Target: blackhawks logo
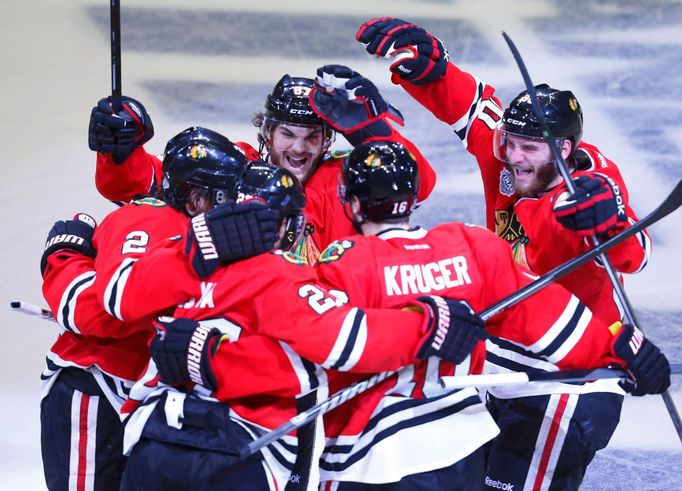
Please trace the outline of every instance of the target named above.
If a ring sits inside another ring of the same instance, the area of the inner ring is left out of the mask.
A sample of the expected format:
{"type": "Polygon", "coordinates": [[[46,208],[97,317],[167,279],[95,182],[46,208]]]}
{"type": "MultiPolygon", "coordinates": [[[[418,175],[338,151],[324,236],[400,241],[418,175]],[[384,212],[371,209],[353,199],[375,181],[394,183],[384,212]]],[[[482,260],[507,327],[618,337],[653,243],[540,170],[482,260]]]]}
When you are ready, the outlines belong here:
{"type": "Polygon", "coordinates": [[[350,240],[343,240],[339,241],[336,241],[332,243],[323,251],[318,259],[318,263],[328,263],[333,262],[339,260],[344,253],[348,250],[354,246],[354,242],[350,240]]]}
{"type": "Polygon", "coordinates": [[[162,207],[168,204],[163,201],[155,198],[149,197],[145,197],[145,198],[134,200],[130,203],[137,206],[146,205],[156,207],[162,207]]]}

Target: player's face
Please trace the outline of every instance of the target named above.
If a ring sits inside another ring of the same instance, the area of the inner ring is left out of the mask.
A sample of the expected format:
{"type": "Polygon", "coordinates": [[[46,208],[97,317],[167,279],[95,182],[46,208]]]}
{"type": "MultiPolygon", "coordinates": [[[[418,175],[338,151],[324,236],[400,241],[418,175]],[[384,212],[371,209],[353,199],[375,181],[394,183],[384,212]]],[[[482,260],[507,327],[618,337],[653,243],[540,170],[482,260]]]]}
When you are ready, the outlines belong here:
{"type": "MultiPolygon", "coordinates": [[[[511,134],[507,134],[505,149],[507,166],[511,173],[514,190],[521,196],[532,196],[537,195],[560,183],[561,178],[555,164],[548,144],[543,141],[511,134]]],[[[567,141],[569,149],[571,143],[567,141]]]]}
{"type": "Polygon", "coordinates": [[[301,183],[305,184],[315,170],[315,166],[325,151],[325,141],[323,128],[319,126],[302,126],[279,123],[273,128],[270,139],[269,151],[272,164],[287,169],[297,177],[301,183]]]}

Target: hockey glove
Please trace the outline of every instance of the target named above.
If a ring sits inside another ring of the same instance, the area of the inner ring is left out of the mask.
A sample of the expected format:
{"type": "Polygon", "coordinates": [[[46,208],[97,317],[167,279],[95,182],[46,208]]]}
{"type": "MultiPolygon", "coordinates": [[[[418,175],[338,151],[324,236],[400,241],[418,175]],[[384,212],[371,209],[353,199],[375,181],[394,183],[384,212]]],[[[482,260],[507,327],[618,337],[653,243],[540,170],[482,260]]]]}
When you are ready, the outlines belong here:
{"type": "Polygon", "coordinates": [[[388,120],[390,119],[403,126],[404,120],[399,111],[384,100],[376,86],[369,80],[346,66],[338,65],[326,65],[317,69],[316,84],[309,96],[311,106],[315,112],[337,131],[343,134],[352,146],[356,146],[370,137],[389,138],[393,133],[393,129],[388,120]]]}
{"type": "Polygon", "coordinates": [[[153,323],[157,330],[157,334],[150,345],[150,351],[162,382],[171,385],[182,385],[190,383],[199,384],[213,391],[216,387],[216,380],[210,363],[210,359],[218,348],[222,333],[217,329],[205,326],[196,321],[184,318],[173,319],[167,318],[160,318],[153,323]]]}
{"type": "Polygon", "coordinates": [[[391,72],[416,85],[424,85],[436,80],[445,74],[449,58],[445,45],[437,38],[416,25],[396,18],[383,17],[373,19],[364,23],[356,33],[356,40],[366,45],[367,52],[380,57],[389,57],[393,56],[397,59],[390,67],[391,72]]]}
{"type": "Polygon", "coordinates": [[[573,231],[581,237],[605,234],[616,233],[627,226],[628,221],[623,197],[618,186],[613,180],[598,174],[594,174],[590,176],[583,175],[573,180],[576,190],[574,194],[569,194],[565,185],[560,190],[555,197],[555,201],[553,210],[557,221],[565,227],[573,231]]]}
{"type": "Polygon", "coordinates": [[[198,215],[192,218],[185,249],[185,253],[189,256],[193,267],[199,277],[204,278],[212,274],[219,265],[254,256],[271,250],[278,238],[280,220],[278,211],[267,207],[262,201],[252,200],[240,204],[230,201],[222,204],[209,211],[198,215]]]}
{"type": "Polygon", "coordinates": [[[643,333],[636,327],[625,324],[613,343],[613,350],[615,354],[627,362],[627,370],[632,375],[634,382],[626,380],[619,382],[622,388],[636,397],[648,394],[658,394],[664,392],[670,385],[670,378],[671,370],[668,360],[658,347],[645,338],[643,333]]]}
{"type": "Polygon", "coordinates": [[[94,151],[111,154],[115,163],[120,164],[138,147],[150,140],[154,134],[153,124],[143,105],[130,97],[113,98],[111,96],[100,100],[92,110],[90,119],[88,137],[89,148],[94,151]]]}
{"type": "Polygon", "coordinates": [[[77,213],[72,220],[62,221],[56,221],[48,234],[43,254],[40,262],[41,274],[44,275],[47,265],[48,257],[57,252],[66,249],[74,250],[86,256],[93,258],[97,255],[92,242],[93,235],[96,227],[96,223],[94,219],[85,213],[77,213]]]}
{"type": "Polygon", "coordinates": [[[473,310],[466,301],[448,299],[437,296],[423,296],[416,299],[425,310],[428,316],[428,330],[424,340],[421,344],[417,353],[417,358],[426,359],[431,356],[436,356],[455,364],[461,363],[474,349],[479,340],[486,340],[485,323],[473,310]]]}

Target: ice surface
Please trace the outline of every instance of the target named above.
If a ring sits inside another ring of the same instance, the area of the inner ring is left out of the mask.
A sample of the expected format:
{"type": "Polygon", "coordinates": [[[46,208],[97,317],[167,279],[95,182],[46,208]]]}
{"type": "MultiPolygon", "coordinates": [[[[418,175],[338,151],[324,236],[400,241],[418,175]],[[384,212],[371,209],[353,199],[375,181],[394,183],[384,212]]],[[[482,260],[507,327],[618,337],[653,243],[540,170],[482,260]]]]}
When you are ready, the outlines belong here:
{"type": "MultiPolygon", "coordinates": [[[[439,184],[433,196],[417,214],[417,221],[429,226],[444,220],[484,221],[481,188],[474,162],[445,125],[440,124],[390,83],[386,64],[370,59],[352,37],[359,23],[374,16],[393,15],[416,21],[445,40],[454,61],[495,85],[504,103],[523,88],[522,80],[500,33],[503,29],[514,39],[535,81],[573,90],[584,107],[586,140],[596,144],[619,165],[628,182],[634,206],[642,216],[652,209],[682,176],[680,161],[682,122],[682,2],[670,0],[452,0],[390,0],[329,2],[289,1],[154,0],[122,3],[123,93],[142,100],[154,119],[157,136],[148,149],[161,152],[166,139],[185,127],[199,123],[255,144],[255,131],[248,124],[251,114],[262,106],[264,96],[283,73],[313,77],[318,65],[341,62],[372,78],[408,119],[405,133],[419,145],[439,173],[439,184]]],[[[32,1],[5,0],[0,3],[0,84],[4,114],[0,126],[3,143],[0,155],[0,204],[5,210],[0,291],[3,344],[0,358],[2,423],[0,434],[0,488],[10,490],[44,490],[40,459],[38,378],[45,354],[57,333],[54,324],[8,311],[9,301],[20,299],[43,305],[38,264],[44,239],[53,222],[85,210],[100,219],[115,207],[99,197],[93,185],[94,157],[87,147],[86,132],[90,107],[110,91],[108,3],[100,0],[32,1]]],[[[682,489],[682,451],[659,396],[626,400],[621,424],[607,449],[599,453],[587,474],[583,489],[682,489]]],[[[677,255],[682,243],[681,215],[677,213],[654,227],[655,252],[647,270],[625,282],[646,332],[676,361],[682,360],[679,337],[682,262],[677,255]]],[[[671,389],[681,407],[679,377],[671,389]]]]}

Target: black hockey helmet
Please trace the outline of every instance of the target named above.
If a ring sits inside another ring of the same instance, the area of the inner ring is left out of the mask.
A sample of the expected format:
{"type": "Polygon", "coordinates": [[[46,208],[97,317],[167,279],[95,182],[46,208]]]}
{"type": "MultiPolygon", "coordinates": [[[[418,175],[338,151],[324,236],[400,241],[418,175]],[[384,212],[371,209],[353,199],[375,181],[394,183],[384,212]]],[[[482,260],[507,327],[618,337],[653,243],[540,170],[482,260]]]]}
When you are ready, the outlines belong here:
{"type": "Polygon", "coordinates": [[[316,126],[320,127],[324,133],[322,149],[324,152],[331,144],[335,135],[334,130],[321,118],[314,112],[309,102],[308,96],[315,83],[313,79],[301,77],[295,77],[285,74],[277,83],[270,94],[266,98],[264,112],[256,114],[254,124],[260,128],[259,141],[262,147],[267,146],[270,138],[271,132],[277,123],[311,127],[316,126]]]}
{"type": "Polygon", "coordinates": [[[289,249],[303,232],[305,224],[303,210],[306,204],[306,199],[302,185],[292,173],[285,169],[260,161],[255,161],[247,164],[241,173],[235,184],[235,198],[238,203],[254,198],[260,198],[271,208],[279,211],[281,219],[285,221],[285,234],[279,247],[283,249],[289,249]]]}
{"type": "MultiPolygon", "coordinates": [[[[572,143],[573,150],[577,147],[581,139],[583,130],[583,115],[580,105],[572,92],[567,90],[563,91],[552,88],[546,84],[536,85],[537,97],[544,114],[547,126],[552,136],[558,139],[569,139],[572,143]]],[[[515,98],[504,112],[501,124],[504,130],[509,133],[536,138],[543,138],[541,126],[533,110],[531,98],[525,90],[515,98]]]]}
{"type": "Polygon", "coordinates": [[[380,221],[396,218],[408,217],[414,209],[417,201],[418,179],[418,169],[415,157],[400,143],[388,141],[374,141],[358,145],[345,159],[342,166],[342,181],[339,191],[339,197],[344,204],[349,202],[352,196],[359,198],[363,220],[380,221]]]}
{"type": "Polygon", "coordinates": [[[235,180],[248,161],[242,150],[226,137],[210,129],[199,127],[190,127],[169,140],[164,151],[162,170],[163,174],[162,191],[162,198],[176,208],[184,212],[185,206],[191,190],[196,187],[206,190],[213,205],[220,204],[232,196],[235,180]]]}
{"type": "Polygon", "coordinates": [[[307,78],[299,77],[295,77],[285,74],[277,83],[274,87],[271,94],[267,96],[265,104],[265,116],[275,121],[285,122],[300,125],[323,125],[323,121],[312,109],[309,102],[308,96],[314,85],[314,80],[307,78]]]}

